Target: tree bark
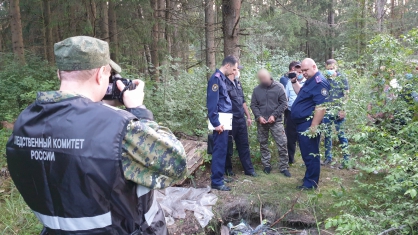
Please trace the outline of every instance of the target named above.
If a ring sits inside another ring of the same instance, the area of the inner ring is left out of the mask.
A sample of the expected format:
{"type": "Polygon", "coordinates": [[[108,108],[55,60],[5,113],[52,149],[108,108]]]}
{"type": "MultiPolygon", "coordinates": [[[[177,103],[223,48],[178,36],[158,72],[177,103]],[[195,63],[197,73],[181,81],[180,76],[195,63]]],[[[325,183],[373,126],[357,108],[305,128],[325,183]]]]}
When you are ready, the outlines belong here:
{"type": "Polygon", "coordinates": [[[222,0],[223,31],[224,43],[224,56],[233,55],[238,58],[240,53],[239,42],[239,24],[240,18],[241,0],[222,0]]]}
{"type": "Polygon", "coordinates": [[[174,8],[173,6],[175,3],[174,1],[170,0],[166,0],[165,22],[165,38],[167,45],[167,53],[168,55],[172,55],[172,27],[171,29],[172,21],[172,12],[174,8]]]}
{"type": "Polygon", "coordinates": [[[383,30],[383,22],[384,12],[384,8],[386,1],[387,0],[376,0],[376,8],[377,26],[377,30],[378,32],[382,32],[383,30]]]}
{"type": "Polygon", "coordinates": [[[21,16],[20,11],[19,0],[10,0],[10,13],[9,11],[12,37],[13,51],[15,55],[15,57],[21,64],[25,64],[24,46],[22,32],[21,16]]]}
{"type": "Polygon", "coordinates": [[[75,16],[78,14],[76,14],[78,6],[73,2],[68,4],[70,4],[70,17],[69,24],[70,22],[69,29],[70,27],[71,36],[76,36],[77,34],[77,24],[78,22],[76,20],[77,17],[75,16]]]}
{"type": "Polygon", "coordinates": [[[153,10],[153,18],[154,20],[152,30],[152,41],[150,50],[151,56],[151,61],[152,63],[150,71],[152,76],[155,81],[159,81],[158,69],[159,65],[158,46],[159,33],[158,14],[158,4],[157,0],[151,0],[151,6],[153,10]]]}
{"type": "Polygon", "coordinates": [[[92,29],[92,36],[95,37],[97,36],[96,31],[96,26],[97,12],[95,0],[89,0],[88,5],[87,11],[89,12],[89,18],[92,29]]]}
{"type": "MultiPolygon", "coordinates": [[[[206,0],[205,3],[205,25],[206,47],[206,65],[212,73],[215,69],[216,60],[215,55],[215,34],[214,36],[215,30],[215,21],[214,14],[215,14],[214,10],[215,4],[214,0],[206,0]]],[[[210,77],[210,73],[207,74],[207,79],[211,78],[210,77]]]]}
{"type": "Polygon", "coordinates": [[[51,19],[50,0],[43,0],[43,14],[45,33],[45,43],[46,59],[50,62],[48,63],[54,64],[55,60],[54,54],[53,43],[53,37],[51,21],[51,19]]]}
{"type": "Polygon", "coordinates": [[[158,35],[159,40],[164,40],[165,38],[165,29],[164,22],[165,16],[166,4],[166,0],[158,0],[157,7],[158,11],[157,12],[158,16],[159,30],[159,37],[158,35]]]}
{"type": "Polygon", "coordinates": [[[329,33],[329,39],[328,39],[330,43],[328,56],[328,60],[330,58],[334,58],[334,40],[335,34],[334,30],[335,20],[335,13],[334,8],[335,0],[330,0],[329,10],[328,15],[329,33]]]}
{"type": "Polygon", "coordinates": [[[173,58],[180,58],[181,56],[180,49],[180,45],[181,41],[177,23],[178,19],[178,17],[177,17],[179,13],[178,10],[178,4],[176,4],[173,0],[173,6],[172,10],[174,14],[172,14],[171,19],[173,23],[172,38],[172,44],[171,53],[173,58]]]}
{"type": "Polygon", "coordinates": [[[109,1],[108,16],[109,37],[111,53],[111,58],[116,62],[118,62],[119,50],[118,39],[117,24],[116,17],[115,4],[113,0],[109,1]]]}
{"type": "Polygon", "coordinates": [[[108,8],[107,1],[103,1],[103,0],[99,2],[100,12],[100,38],[105,41],[109,43],[109,21],[108,8]]]}
{"type": "MultiPolygon", "coordinates": [[[[305,50],[305,54],[309,57],[311,57],[311,50],[309,44],[309,22],[310,21],[306,20],[306,24],[305,37],[306,43],[305,50]]],[[[306,1],[308,8],[309,8],[311,4],[311,0],[306,0],[306,1]]]]}
{"type": "Polygon", "coordinates": [[[359,50],[359,56],[365,52],[367,41],[367,18],[366,20],[367,14],[367,0],[361,0],[361,19],[360,23],[359,40],[360,49],[359,50]]]}

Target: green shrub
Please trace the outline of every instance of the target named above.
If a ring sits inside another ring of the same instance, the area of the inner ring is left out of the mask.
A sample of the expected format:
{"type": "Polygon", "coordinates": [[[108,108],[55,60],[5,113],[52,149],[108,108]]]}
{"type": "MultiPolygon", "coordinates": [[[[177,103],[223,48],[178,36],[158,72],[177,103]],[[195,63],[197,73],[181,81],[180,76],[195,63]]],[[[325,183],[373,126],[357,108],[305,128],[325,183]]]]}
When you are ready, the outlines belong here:
{"type": "Polygon", "coordinates": [[[30,54],[26,56],[27,64],[22,66],[22,65],[14,61],[13,54],[2,53],[0,56],[0,80],[2,84],[0,87],[0,121],[6,120],[13,121],[22,110],[35,100],[37,91],[57,90],[59,82],[57,78],[55,68],[50,66],[40,58],[30,54]]]}

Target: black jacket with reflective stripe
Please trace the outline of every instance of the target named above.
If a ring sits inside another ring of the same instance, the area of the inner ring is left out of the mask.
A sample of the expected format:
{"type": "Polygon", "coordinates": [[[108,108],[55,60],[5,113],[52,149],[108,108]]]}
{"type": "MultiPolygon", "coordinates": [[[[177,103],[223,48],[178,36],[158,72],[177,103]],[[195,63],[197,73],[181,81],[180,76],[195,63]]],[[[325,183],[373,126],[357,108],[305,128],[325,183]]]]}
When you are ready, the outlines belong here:
{"type": "Polygon", "coordinates": [[[121,146],[127,125],[135,116],[125,111],[107,106],[101,103],[95,103],[86,98],[76,97],[54,103],[42,103],[36,102],[23,111],[18,118],[15,124],[13,133],[7,145],[7,161],[11,176],[16,186],[26,202],[43,224],[49,234],[130,234],[144,226],[144,215],[151,207],[153,194],[152,190],[138,200],[136,192],[136,184],[124,178],[121,162],[121,146]]]}

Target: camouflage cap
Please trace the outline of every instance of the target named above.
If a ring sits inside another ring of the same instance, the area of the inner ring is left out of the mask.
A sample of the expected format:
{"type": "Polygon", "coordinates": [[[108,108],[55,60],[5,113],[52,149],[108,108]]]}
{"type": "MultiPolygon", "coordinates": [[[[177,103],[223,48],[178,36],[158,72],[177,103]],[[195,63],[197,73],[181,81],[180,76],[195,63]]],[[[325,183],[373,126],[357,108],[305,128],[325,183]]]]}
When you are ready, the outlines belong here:
{"type": "Polygon", "coordinates": [[[92,37],[84,36],[77,36],[75,37],[71,37],[59,42],[54,44],[54,49],[56,64],[59,70],[68,71],[84,70],[88,70],[102,67],[109,64],[117,73],[121,72],[120,66],[110,59],[110,52],[108,43],[104,41],[92,37]]]}

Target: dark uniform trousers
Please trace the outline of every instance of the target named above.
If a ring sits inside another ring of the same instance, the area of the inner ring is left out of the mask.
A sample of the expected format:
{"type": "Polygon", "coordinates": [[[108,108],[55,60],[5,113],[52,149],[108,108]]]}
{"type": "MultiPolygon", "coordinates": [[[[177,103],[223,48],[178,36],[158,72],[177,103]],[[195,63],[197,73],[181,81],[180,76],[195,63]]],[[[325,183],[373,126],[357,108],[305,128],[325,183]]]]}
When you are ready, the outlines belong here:
{"type": "Polygon", "coordinates": [[[223,131],[220,135],[217,131],[213,131],[213,143],[212,162],[211,166],[212,176],[211,174],[212,185],[217,186],[225,185],[224,184],[223,179],[225,168],[225,160],[227,153],[228,145],[228,141],[229,131],[223,131]]]}
{"type": "Polygon", "coordinates": [[[301,134],[301,132],[305,132],[311,126],[312,120],[309,121],[304,122],[297,125],[298,138],[300,146],[300,149],[303,160],[305,163],[306,169],[305,176],[303,180],[304,181],[303,185],[306,187],[311,188],[313,187],[316,188],[319,182],[320,170],[320,154],[319,150],[320,138],[320,133],[313,138],[308,137],[301,134]]]}
{"type": "MultiPolygon", "coordinates": [[[[245,117],[244,116],[240,118],[233,118],[232,126],[232,130],[230,133],[235,142],[238,152],[240,160],[244,170],[244,174],[250,174],[254,173],[254,169],[251,160],[249,145],[248,134],[247,126],[245,117]]],[[[232,171],[232,161],[233,149],[228,149],[226,161],[225,166],[225,171],[232,171]]],[[[233,144],[229,144],[227,148],[233,148],[233,144]]]]}
{"type": "Polygon", "coordinates": [[[285,115],[285,131],[287,138],[287,146],[289,158],[289,164],[293,164],[295,162],[294,159],[295,154],[296,150],[296,144],[298,140],[297,124],[295,123],[291,117],[291,111],[287,109],[286,108],[285,115]]]}

